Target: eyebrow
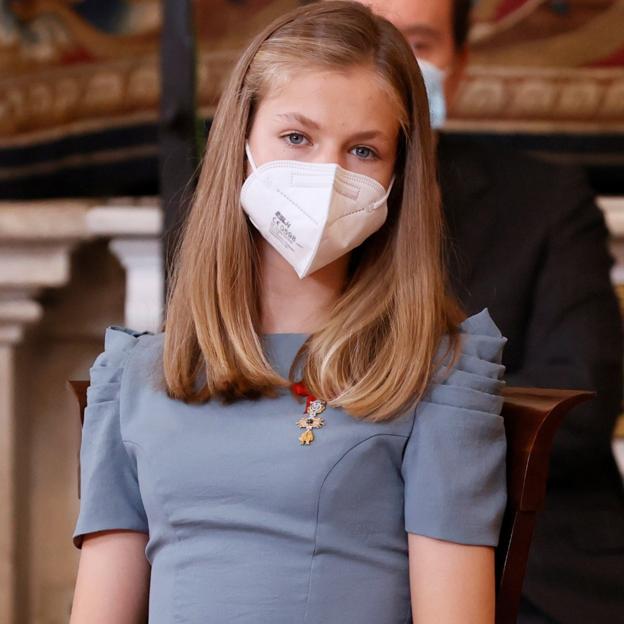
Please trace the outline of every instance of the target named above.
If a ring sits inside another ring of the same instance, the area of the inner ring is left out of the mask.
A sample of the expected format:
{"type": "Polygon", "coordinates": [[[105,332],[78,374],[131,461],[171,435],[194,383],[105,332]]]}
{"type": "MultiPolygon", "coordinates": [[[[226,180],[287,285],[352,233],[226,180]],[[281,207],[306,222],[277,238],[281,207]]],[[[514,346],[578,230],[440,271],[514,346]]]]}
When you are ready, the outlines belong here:
{"type": "Polygon", "coordinates": [[[350,140],[368,140],[378,138],[382,140],[388,141],[389,140],[387,136],[378,130],[368,130],[366,131],[359,132],[352,136],[350,140]]]}
{"type": "Polygon", "coordinates": [[[302,124],[316,130],[320,129],[320,126],[316,122],[309,118],[299,113],[295,112],[290,112],[286,113],[279,113],[275,116],[283,119],[297,121],[302,124]]]}
{"type": "MultiPolygon", "coordinates": [[[[293,112],[281,113],[276,114],[276,117],[297,121],[304,125],[316,130],[320,129],[319,124],[311,119],[299,113],[293,112]]],[[[358,132],[350,137],[350,140],[368,140],[378,138],[381,140],[387,141],[391,140],[381,131],[374,129],[358,132]]]]}
{"type": "Polygon", "coordinates": [[[419,24],[412,24],[401,29],[401,31],[404,36],[419,35],[427,37],[438,40],[440,40],[442,37],[441,33],[437,30],[431,27],[425,25],[419,24]]]}

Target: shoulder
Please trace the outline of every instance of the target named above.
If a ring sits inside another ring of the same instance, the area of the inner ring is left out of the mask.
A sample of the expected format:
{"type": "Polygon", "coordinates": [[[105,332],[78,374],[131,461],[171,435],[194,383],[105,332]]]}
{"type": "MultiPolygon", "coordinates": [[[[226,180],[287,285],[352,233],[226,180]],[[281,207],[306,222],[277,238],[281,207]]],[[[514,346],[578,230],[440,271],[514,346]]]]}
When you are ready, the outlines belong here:
{"type": "MultiPolygon", "coordinates": [[[[537,212],[566,210],[578,203],[581,197],[594,197],[585,172],[581,167],[571,164],[562,164],[532,154],[509,145],[485,138],[478,138],[462,135],[441,134],[439,141],[439,163],[443,179],[450,180],[452,187],[466,183],[466,172],[471,178],[476,177],[495,194],[505,198],[507,204],[522,206],[524,213],[533,209],[537,212]]],[[[505,209],[509,210],[509,205],[505,205],[505,209]]]]}
{"type": "MultiPolygon", "coordinates": [[[[495,364],[500,365],[502,360],[502,352],[508,340],[503,334],[490,314],[489,310],[486,306],[479,312],[467,317],[457,327],[459,334],[460,347],[462,355],[469,356],[495,364]]],[[[440,342],[437,355],[442,355],[447,349],[449,337],[446,333],[440,342]]],[[[448,356],[443,363],[449,362],[448,356]]]]}
{"type": "MultiPolygon", "coordinates": [[[[468,317],[463,321],[459,325],[462,353],[476,357],[500,365],[502,360],[502,352],[508,340],[501,332],[491,315],[488,308],[484,307],[480,312],[468,317]]],[[[502,369],[497,369],[504,371],[504,366],[502,369]]]]}
{"type": "Polygon", "coordinates": [[[465,544],[497,545],[506,501],[506,438],[502,410],[503,366],[500,362],[505,340],[486,307],[480,312],[465,319],[459,326],[461,349],[460,359],[452,369],[445,365],[437,371],[424,397],[416,406],[412,431],[403,455],[402,472],[405,483],[405,531],[465,544]]]}
{"type": "Polygon", "coordinates": [[[116,354],[126,354],[137,348],[153,348],[158,345],[162,345],[164,338],[164,332],[154,332],[146,330],[141,331],[129,327],[116,325],[108,325],[105,331],[104,338],[104,346],[106,351],[116,354]]]}
{"type": "Polygon", "coordinates": [[[448,343],[448,334],[443,337],[438,352],[440,364],[434,373],[426,399],[435,403],[451,405],[465,410],[493,415],[500,415],[503,401],[501,393],[505,383],[503,379],[505,367],[502,363],[502,354],[508,339],[502,334],[486,307],[479,312],[465,319],[459,326],[459,358],[451,368],[450,364],[452,354],[446,354],[448,343]]]}
{"type": "Polygon", "coordinates": [[[124,365],[132,353],[136,350],[139,345],[143,346],[156,336],[154,333],[147,331],[140,331],[129,327],[117,325],[108,325],[104,332],[104,347],[95,360],[92,368],[103,367],[120,367],[124,365]]]}
{"type": "Polygon", "coordinates": [[[117,325],[110,325],[106,327],[104,334],[104,352],[110,357],[122,359],[129,354],[131,350],[135,348],[143,336],[153,336],[154,334],[148,331],[140,331],[129,327],[117,325]]]}
{"type": "Polygon", "coordinates": [[[540,178],[549,179],[554,172],[568,173],[582,176],[582,169],[576,166],[559,164],[508,144],[485,137],[475,137],[467,135],[456,135],[441,133],[438,146],[441,165],[446,166],[450,163],[460,161],[476,163],[486,171],[508,171],[522,177],[527,173],[531,174],[540,178]]]}
{"type": "Polygon", "coordinates": [[[104,348],[97,356],[89,370],[90,378],[89,397],[90,401],[102,400],[103,393],[107,399],[117,398],[108,395],[112,393],[118,394],[122,377],[130,361],[140,355],[144,355],[153,350],[162,334],[158,334],[148,331],[141,331],[129,327],[117,325],[108,325],[104,332],[104,348]]]}

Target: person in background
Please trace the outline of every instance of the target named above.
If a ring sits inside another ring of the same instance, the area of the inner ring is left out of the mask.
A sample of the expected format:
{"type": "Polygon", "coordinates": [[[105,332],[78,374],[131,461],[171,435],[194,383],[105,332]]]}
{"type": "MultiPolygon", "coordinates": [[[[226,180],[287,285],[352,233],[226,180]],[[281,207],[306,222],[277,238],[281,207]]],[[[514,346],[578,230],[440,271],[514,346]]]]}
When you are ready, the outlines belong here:
{"type": "MultiPolygon", "coordinates": [[[[545,508],[538,515],[523,590],[519,623],[610,624],[624,621],[624,491],[611,446],[612,432],[622,404],[622,327],[618,303],[608,275],[613,262],[607,247],[608,230],[581,171],[543,163],[518,153],[440,132],[438,138],[438,163],[445,215],[454,252],[449,259],[451,276],[458,296],[469,313],[487,306],[509,342],[503,355],[508,385],[595,389],[598,397],[568,414],[556,435],[552,452],[545,508]]],[[[432,124],[442,126],[447,106],[452,101],[466,66],[471,0],[361,0],[399,27],[411,45],[428,82],[432,124]]]]}

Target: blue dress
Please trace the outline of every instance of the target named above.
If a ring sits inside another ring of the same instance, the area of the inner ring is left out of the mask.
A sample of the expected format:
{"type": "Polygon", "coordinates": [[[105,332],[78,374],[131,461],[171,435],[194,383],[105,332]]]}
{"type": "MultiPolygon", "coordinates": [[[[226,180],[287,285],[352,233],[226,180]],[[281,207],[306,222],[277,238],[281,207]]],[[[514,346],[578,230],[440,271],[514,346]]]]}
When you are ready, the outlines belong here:
{"type": "MultiPolygon", "coordinates": [[[[105,331],[105,348],[91,366],[81,448],[81,504],[72,542],[81,549],[83,534],[106,529],[130,529],[150,534],[144,553],[151,565],[149,624],[406,624],[411,622],[406,531],[463,544],[497,545],[506,498],[505,435],[501,413],[504,365],[500,361],[505,341],[486,308],[462,322],[462,357],[446,381],[433,380],[423,401],[390,423],[367,423],[354,419],[340,409],[326,408],[324,428],[316,429],[313,443],[301,446],[296,421],[303,416],[303,405],[286,389],[277,397],[225,405],[215,401],[200,406],[169,399],[156,383],[164,336],[111,325],[105,331]]],[[[285,376],[306,334],[269,334],[264,337],[271,363],[285,376]]]]}

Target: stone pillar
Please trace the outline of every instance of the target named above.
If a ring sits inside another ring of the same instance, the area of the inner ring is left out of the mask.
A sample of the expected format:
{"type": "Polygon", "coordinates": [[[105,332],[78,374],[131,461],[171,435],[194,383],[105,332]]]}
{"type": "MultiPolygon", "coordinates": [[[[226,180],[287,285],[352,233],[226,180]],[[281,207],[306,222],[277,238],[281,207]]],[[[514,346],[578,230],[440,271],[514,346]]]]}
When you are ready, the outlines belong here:
{"type": "Polygon", "coordinates": [[[22,339],[24,326],[38,320],[41,315],[41,308],[37,303],[29,299],[27,293],[17,290],[9,293],[0,291],[0,622],[14,622],[17,606],[16,602],[17,588],[15,572],[18,566],[16,544],[18,543],[17,522],[18,512],[17,507],[16,476],[17,456],[16,447],[17,437],[15,413],[15,367],[14,348],[22,339]]]}
{"type": "Polygon", "coordinates": [[[164,276],[162,258],[162,246],[160,240],[144,240],[128,238],[118,238],[110,241],[110,249],[124,267],[126,275],[125,324],[129,327],[156,332],[160,330],[163,317],[163,286],[164,276]]]}
{"type": "Polygon", "coordinates": [[[126,270],[126,293],[125,324],[129,327],[140,330],[159,331],[163,318],[163,306],[164,278],[162,254],[162,213],[155,207],[144,207],[119,204],[102,207],[95,207],[88,213],[88,225],[91,233],[102,237],[111,238],[110,249],[126,270]]]}
{"type": "MultiPolygon", "coordinates": [[[[41,307],[29,298],[27,292],[16,290],[2,292],[0,289],[0,622],[14,622],[16,610],[16,584],[15,571],[18,565],[16,545],[18,538],[17,532],[16,483],[16,462],[17,458],[16,445],[17,438],[15,412],[15,368],[14,349],[23,336],[24,326],[38,320],[41,315],[41,307]]],[[[2,273],[3,282],[8,281],[8,274],[2,273]]]]}
{"type": "Polygon", "coordinates": [[[68,256],[72,246],[85,234],[80,225],[85,208],[84,204],[75,202],[58,203],[53,201],[46,207],[38,203],[7,203],[0,205],[0,623],[17,624],[19,611],[17,579],[18,575],[17,544],[18,501],[17,496],[17,440],[15,350],[22,340],[26,327],[40,319],[43,310],[35,298],[42,288],[60,286],[68,279],[68,256]]]}
{"type": "Polygon", "coordinates": [[[12,390],[14,386],[13,363],[13,348],[11,343],[7,341],[0,341],[0,500],[0,568],[0,622],[14,622],[16,588],[15,577],[15,571],[17,564],[15,547],[16,541],[16,511],[14,506],[15,496],[14,486],[15,482],[15,425],[13,417],[14,409],[14,395],[12,390]]]}
{"type": "MultiPolygon", "coordinates": [[[[81,244],[94,244],[97,239],[109,240],[116,285],[125,286],[119,264],[128,271],[125,281],[126,297],[118,289],[101,293],[105,302],[125,302],[125,324],[138,329],[159,330],[162,316],[162,267],[160,241],[162,222],[157,201],[118,200],[104,205],[92,201],[70,200],[27,202],[0,202],[0,624],[42,624],[67,622],[74,570],[70,541],[65,551],[62,545],[69,538],[74,509],[66,510],[65,498],[77,506],[75,472],[78,434],[67,411],[73,406],[64,386],[64,378],[71,375],[85,376],[85,365],[101,347],[101,331],[106,322],[120,322],[118,315],[108,321],[106,305],[96,319],[78,319],[84,298],[83,292],[69,289],[73,254],[81,244]],[[46,300],[49,308],[60,310],[64,317],[45,320],[46,300]],[[58,551],[67,552],[65,560],[58,562],[58,551]]],[[[89,267],[84,266],[82,256],[78,266],[97,277],[103,256],[86,254],[89,267]]]]}

